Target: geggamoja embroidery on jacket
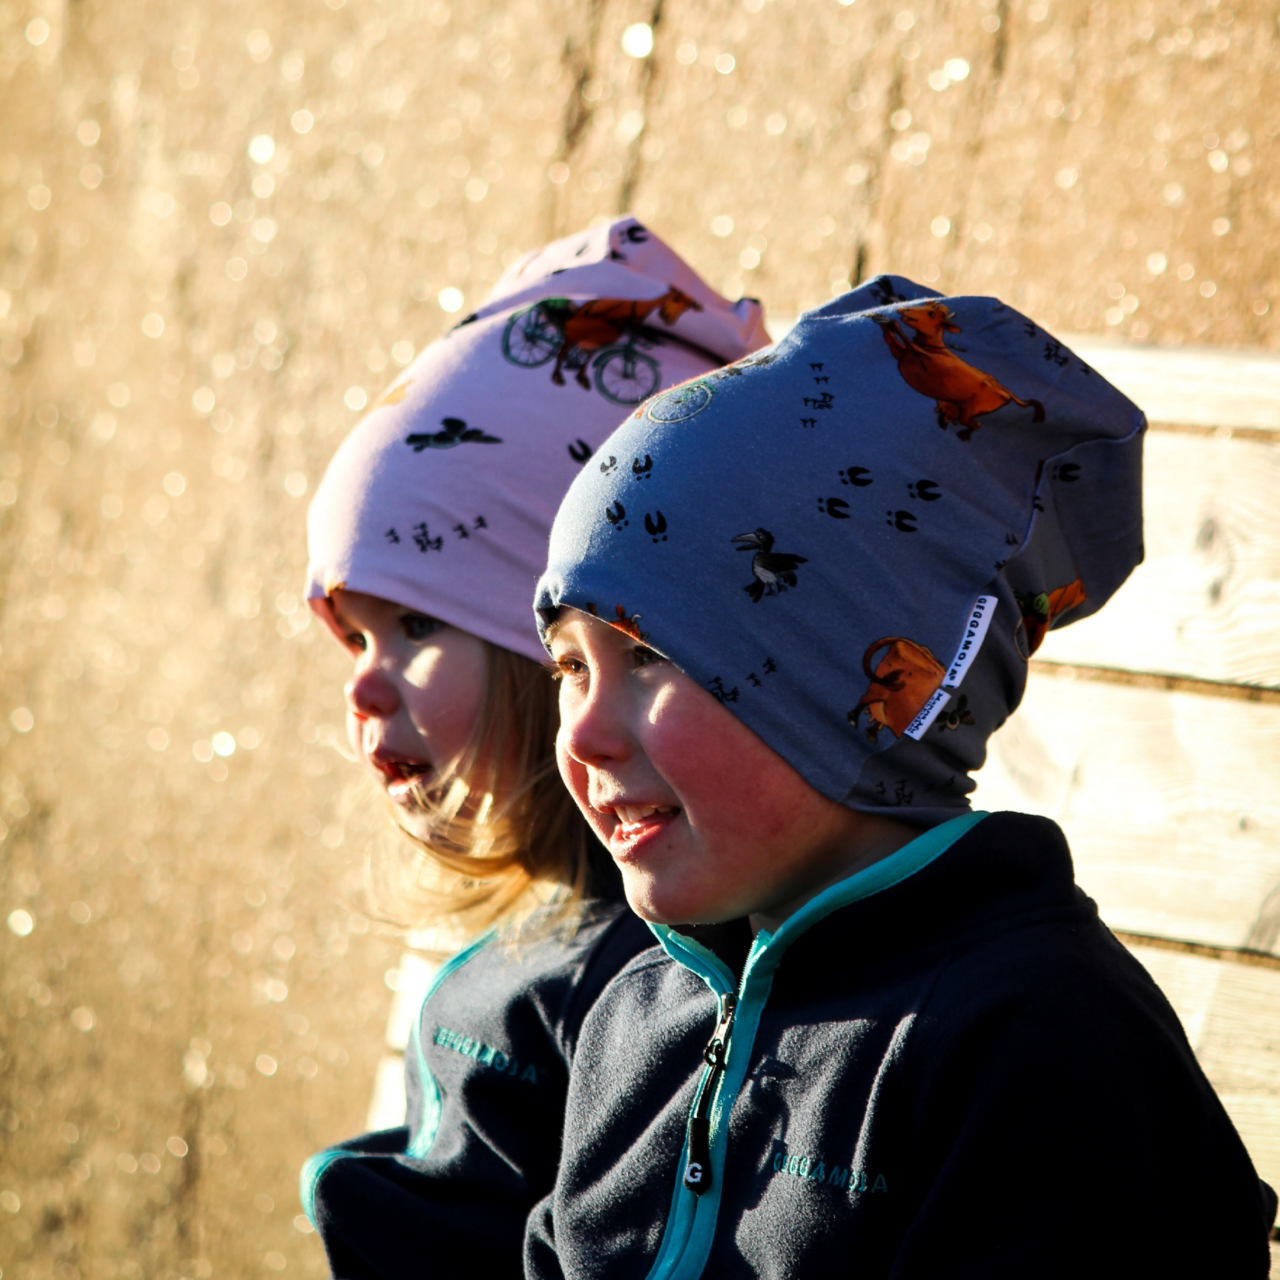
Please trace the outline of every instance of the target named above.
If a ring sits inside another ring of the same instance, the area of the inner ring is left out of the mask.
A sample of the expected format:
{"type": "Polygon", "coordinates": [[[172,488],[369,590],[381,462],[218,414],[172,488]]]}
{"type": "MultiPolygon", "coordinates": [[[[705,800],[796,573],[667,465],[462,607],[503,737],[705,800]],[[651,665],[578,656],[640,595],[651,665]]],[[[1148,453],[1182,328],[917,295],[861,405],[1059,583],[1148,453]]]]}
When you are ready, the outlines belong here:
{"type": "Polygon", "coordinates": [[[539,1068],[526,1063],[523,1068],[517,1059],[479,1040],[440,1025],[433,1039],[434,1044],[453,1051],[522,1081],[535,1084],[539,1083],[539,1068]]]}

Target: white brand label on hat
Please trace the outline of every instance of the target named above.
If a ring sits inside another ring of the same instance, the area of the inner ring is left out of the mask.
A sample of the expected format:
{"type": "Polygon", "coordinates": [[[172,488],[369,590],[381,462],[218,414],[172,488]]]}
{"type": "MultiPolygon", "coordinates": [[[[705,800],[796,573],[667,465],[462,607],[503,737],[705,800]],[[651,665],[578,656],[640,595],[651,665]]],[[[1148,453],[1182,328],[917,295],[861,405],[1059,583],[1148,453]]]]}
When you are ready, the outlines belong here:
{"type": "Polygon", "coordinates": [[[950,694],[941,688],[934,692],[921,710],[905,731],[905,736],[919,740],[932,724],[941,710],[950,701],[950,694]]]}
{"type": "Polygon", "coordinates": [[[942,684],[944,688],[953,690],[958,687],[978,653],[986,637],[997,603],[997,597],[984,595],[978,598],[967,621],[964,636],[942,684]]]}
{"type": "Polygon", "coordinates": [[[984,595],[978,598],[967,621],[964,636],[940,687],[932,695],[904,732],[906,736],[919,741],[951,698],[951,694],[960,684],[984,642],[997,604],[997,597],[984,595]]]}

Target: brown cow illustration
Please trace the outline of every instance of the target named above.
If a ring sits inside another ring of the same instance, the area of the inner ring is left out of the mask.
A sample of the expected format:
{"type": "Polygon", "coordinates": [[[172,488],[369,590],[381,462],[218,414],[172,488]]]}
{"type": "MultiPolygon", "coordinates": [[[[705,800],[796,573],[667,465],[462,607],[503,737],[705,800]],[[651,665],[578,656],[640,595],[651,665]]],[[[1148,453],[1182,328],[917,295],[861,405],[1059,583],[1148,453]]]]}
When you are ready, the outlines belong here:
{"type": "Polygon", "coordinates": [[[941,684],[945,674],[945,668],[927,647],[901,637],[888,637],[875,641],[864,653],[863,670],[871,683],[855,708],[848,713],[848,723],[857,728],[861,713],[865,710],[868,716],[867,737],[875,743],[881,728],[887,728],[899,739],[941,684]],[[887,653],[873,668],[872,661],[875,654],[887,645],[887,653]]]}
{"type": "Polygon", "coordinates": [[[966,441],[981,424],[979,418],[1011,402],[1034,409],[1033,422],[1044,422],[1045,412],[1042,402],[1019,398],[992,376],[972,366],[945,344],[943,334],[961,332],[949,307],[937,300],[899,308],[894,315],[874,316],[907,384],[920,393],[935,400],[939,426],[945,430],[950,422],[958,425],[957,437],[966,441]],[[914,337],[908,340],[897,323],[899,318],[914,331],[914,337]]]}
{"type": "Polygon", "coordinates": [[[1021,612],[1028,657],[1037,650],[1057,617],[1085,602],[1088,598],[1081,579],[1077,578],[1072,582],[1047,593],[1043,592],[1033,594],[1014,591],[1021,612]]]}
{"type": "MultiPolygon", "coordinates": [[[[667,326],[673,325],[687,310],[702,310],[702,304],[672,285],[664,294],[650,300],[594,299],[577,306],[564,299],[548,299],[541,306],[561,331],[563,339],[552,375],[553,383],[564,385],[563,367],[570,356],[579,353],[586,355],[619,341],[625,333],[641,325],[655,310],[667,326]]],[[[578,364],[576,379],[583,388],[590,389],[587,368],[589,361],[578,364]]]]}

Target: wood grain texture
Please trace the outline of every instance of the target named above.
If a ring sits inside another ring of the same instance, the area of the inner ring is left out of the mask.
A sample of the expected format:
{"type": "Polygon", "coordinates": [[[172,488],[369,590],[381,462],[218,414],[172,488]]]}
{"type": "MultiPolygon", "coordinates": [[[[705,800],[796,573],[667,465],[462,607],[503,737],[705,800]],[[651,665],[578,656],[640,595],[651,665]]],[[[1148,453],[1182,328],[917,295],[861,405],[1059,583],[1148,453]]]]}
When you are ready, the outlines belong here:
{"type": "Polygon", "coordinates": [[[1209,680],[1182,675],[1142,672],[1108,667],[1090,666],[1048,662],[1032,659],[1029,665],[1031,671],[1043,673],[1048,676],[1078,679],[1172,692],[1177,692],[1280,706],[1280,688],[1253,684],[1209,680]]]}
{"type": "Polygon", "coordinates": [[[1113,935],[1128,947],[1146,947],[1183,954],[1189,954],[1230,963],[1280,970],[1280,956],[1273,952],[1244,947],[1227,947],[1167,938],[1155,935],[1134,933],[1121,930],[1113,930],[1113,935]]]}
{"type": "Polygon", "coordinates": [[[1095,336],[1067,335],[1062,339],[1146,411],[1149,422],[1235,428],[1280,429],[1280,359],[1268,352],[1186,347],[1153,347],[1101,341],[1095,336]]]}
{"type": "Polygon", "coordinates": [[[1162,989],[1178,1015],[1201,1064],[1245,1142],[1261,1177],[1273,1186],[1280,1186],[1280,973],[1143,947],[1130,948],[1162,989]]]}
{"type": "Polygon", "coordinates": [[[1038,812],[1060,822],[1070,840],[1079,883],[1097,900],[1105,922],[1117,929],[1224,946],[1247,946],[1275,952],[1280,927],[1280,707],[1052,677],[1033,672],[1022,707],[992,739],[987,764],[979,774],[974,807],[1038,812]]]}
{"type": "Polygon", "coordinates": [[[1144,485],[1146,560],[1100,613],[1050,633],[1035,656],[1043,660],[1187,675],[1200,678],[1280,686],[1280,522],[1275,495],[1280,492],[1280,446],[1232,439],[1151,432],[1146,441],[1144,485]]]}

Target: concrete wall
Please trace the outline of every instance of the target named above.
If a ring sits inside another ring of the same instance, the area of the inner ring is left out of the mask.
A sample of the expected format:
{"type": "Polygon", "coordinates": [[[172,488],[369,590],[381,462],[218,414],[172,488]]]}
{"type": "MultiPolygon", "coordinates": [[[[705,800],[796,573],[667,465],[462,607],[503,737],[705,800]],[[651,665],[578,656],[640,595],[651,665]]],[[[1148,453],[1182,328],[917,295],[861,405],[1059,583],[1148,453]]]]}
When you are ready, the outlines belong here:
{"type": "Polygon", "coordinates": [[[478,302],[510,254],[627,207],[665,234],[717,285],[791,314],[888,267],[956,291],[997,291],[1049,327],[1146,342],[1279,346],[1276,216],[1280,216],[1280,39],[1271,5],[1101,0],[735,0],[454,0],[282,0],[113,4],[92,0],[2,0],[0,19],[0,907],[0,1259],[4,1278],[323,1274],[318,1242],[295,1226],[297,1168],[307,1154],[362,1125],[390,997],[397,945],[362,913],[359,866],[382,821],[340,754],[342,657],[300,606],[305,499],[338,441],[401,363],[450,324],[441,290],[478,302]],[[649,58],[624,53],[622,32],[639,21],[656,30],[649,58]]]}

